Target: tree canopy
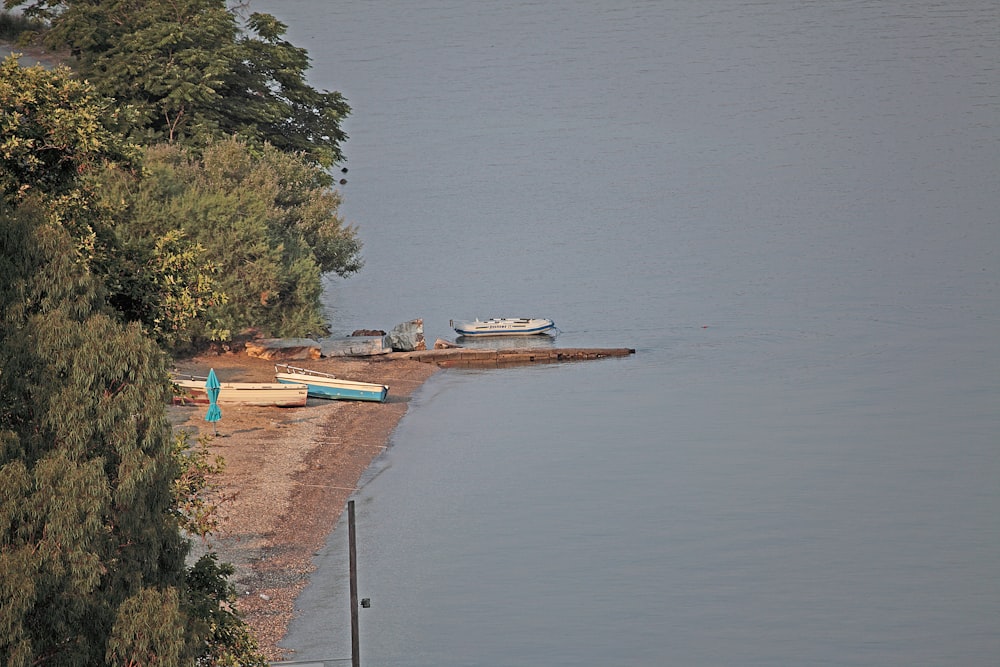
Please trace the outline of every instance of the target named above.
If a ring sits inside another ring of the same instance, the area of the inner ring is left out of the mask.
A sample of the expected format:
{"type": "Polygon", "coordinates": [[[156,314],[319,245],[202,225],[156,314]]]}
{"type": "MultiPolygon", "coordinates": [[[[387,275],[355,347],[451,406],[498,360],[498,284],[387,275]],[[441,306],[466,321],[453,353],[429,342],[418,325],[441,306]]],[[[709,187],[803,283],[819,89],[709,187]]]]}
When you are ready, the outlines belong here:
{"type": "Polygon", "coordinates": [[[101,295],[116,304],[124,321],[139,321],[158,341],[169,347],[203,319],[207,306],[226,297],[214,291],[209,277],[213,267],[203,248],[188,242],[180,230],[169,230],[154,238],[135,237],[123,222],[127,201],[103,196],[108,183],[140,180],[142,150],[114,132],[124,113],[64,67],[51,71],[41,67],[22,68],[12,56],[0,63],[0,178],[3,196],[12,207],[33,201],[38,215],[64,229],[75,239],[74,259],[100,278],[101,295]]]}
{"type": "Polygon", "coordinates": [[[6,175],[0,200],[0,448],[0,663],[11,667],[146,664],[169,666],[188,664],[218,665],[238,654],[245,665],[263,665],[228,609],[232,593],[225,581],[226,571],[205,558],[189,570],[184,564],[189,542],[181,535],[174,491],[181,467],[164,409],[170,391],[164,355],[138,322],[128,322],[110,303],[106,255],[122,252],[90,180],[91,174],[126,173],[132,149],[101,120],[115,117],[109,103],[63,70],[22,69],[9,59],[0,68],[0,119],[5,129],[0,167],[6,175]],[[53,171],[34,166],[21,148],[35,140],[53,171]]]}
{"type": "Polygon", "coordinates": [[[122,112],[110,100],[97,94],[93,87],[75,79],[67,68],[60,68],[54,75],[40,67],[22,68],[15,58],[7,58],[0,65],[0,159],[4,168],[0,173],[0,186],[5,195],[19,198],[29,195],[33,189],[40,189],[52,195],[62,195],[83,185],[79,177],[83,171],[92,171],[107,164],[130,166],[138,155],[138,147],[125,142],[114,128],[120,123],[122,112]]]}
{"type": "Polygon", "coordinates": [[[234,17],[221,3],[194,0],[178,3],[152,2],[32,3],[28,10],[49,18],[54,27],[44,35],[52,45],[70,43],[89,85],[62,70],[57,90],[33,69],[20,70],[13,60],[5,64],[1,156],[6,165],[0,186],[23,188],[34,176],[48,183],[71,182],[76,191],[48,202],[53,211],[64,211],[65,221],[85,225],[90,250],[83,254],[104,277],[113,305],[130,321],[138,321],[164,346],[176,350],[207,340],[225,340],[248,328],[273,336],[296,336],[327,331],[321,300],[323,273],[348,276],[362,268],[357,230],[338,217],[340,198],[322,164],[340,155],[338,141],[317,141],[301,111],[307,106],[328,116],[323,127],[333,133],[343,107],[324,105],[337,94],[318,94],[302,82],[305,54],[279,39],[285,27],[265,14],[253,14],[250,20],[260,38],[239,37],[234,17]],[[93,143],[108,145],[113,133],[121,151],[107,158],[125,169],[95,168],[84,161],[74,165],[55,150],[67,137],[66,116],[86,125],[93,143]],[[189,64],[188,75],[153,81],[181,62],[189,64]],[[222,79],[212,79],[211,57],[219,61],[222,79]],[[83,191],[103,193],[80,207],[83,191]],[[311,100],[305,106],[278,104],[277,100],[311,100]],[[156,31],[178,31],[185,45],[156,31]],[[58,102],[60,114],[44,113],[58,102]],[[272,95],[266,112],[259,102],[272,95]],[[321,152],[299,150],[299,142],[321,152]],[[280,86],[270,79],[280,71],[280,86]]]}
{"type": "Polygon", "coordinates": [[[85,206],[90,199],[76,174],[113,162],[125,148],[95,120],[104,112],[103,101],[61,73],[34,68],[19,87],[9,60],[3,64],[0,95],[7,134],[2,159],[6,178],[0,212],[3,253],[0,269],[0,401],[0,621],[0,655],[6,665],[58,664],[75,665],[102,664],[112,643],[122,651],[138,650],[131,628],[131,615],[161,614],[166,635],[157,647],[172,665],[188,651],[177,595],[169,592],[183,580],[184,543],[169,512],[170,485],[174,475],[163,409],[167,388],[161,354],[136,326],[122,325],[105,307],[105,289],[84,260],[95,246],[92,225],[69,225],[58,212],[66,196],[85,206]],[[24,159],[16,139],[38,142],[51,171],[24,159]]]}
{"type": "Polygon", "coordinates": [[[199,156],[182,147],[161,145],[146,150],[143,179],[136,180],[123,173],[105,183],[103,197],[110,202],[125,201],[129,204],[118,216],[119,236],[136,251],[131,255],[150,258],[122,272],[117,283],[122,285],[151,279],[156,284],[121,290],[120,308],[128,311],[132,305],[153,326],[154,315],[177,326],[162,333],[171,335],[173,344],[205,339],[227,339],[249,326],[272,336],[295,336],[326,331],[327,324],[321,304],[322,274],[331,271],[345,276],[361,268],[356,231],[338,218],[339,194],[325,186],[322,172],[267,144],[259,152],[234,139],[212,143],[199,156]],[[194,282],[178,280],[178,266],[163,267],[164,258],[184,262],[183,248],[201,248],[206,263],[185,265],[187,269],[200,271],[204,289],[197,291],[194,282]],[[144,304],[124,303],[133,294],[171,296],[176,289],[178,297],[152,312],[144,304]],[[178,317],[167,310],[171,304],[200,314],[196,317],[178,317]]]}
{"type": "Polygon", "coordinates": [[[307,54],[282,39],[286,27],[268,14],[253,14],[241,23],[222,0],[4,0],[49,23],[42,36],[50,48],[71,50],[75,69],[23,68],[11,57],[0,65],[0,663],[14,667],[141,664],[264,665],[253,640],[232,608],[231,567],[207,556],[187,568],[182,500],[176,496],[191,462],[164,417],[169,388],[165,353],[204,339],[221,340],[248,326],[272,335],[297,335],[326,329],[320,302],[322,273],[349,275],[361,268],[358,234],[338,216],[340,198],[326,169],[343,159],[341,121],[351,111],[339,93],[318,92],[304,82],[307,54]]]}
{"type": "Polygon", "coordinates": [[[5,0],[5,7],[22,7],[25,15],[46,19],[52,26],[42,37],[50,48],[70,50],[76,57],[78,72],[104,94],[133,109],[137,116],[131,131],[140,143],[175,142],[201,147],[218,138],[236,136],[255,144],[268,142],[284,152],[304,154],[311,161],[325,168],[343,160],[341,145],[348,138],[340,125],[351,111],[341,93],[316,90],[305,82],[305,73],[309,65],[308,53],[283,39],[287,27],[270,14],[253,13],[243,21],[220,0],[60,0],[5,0]]]}

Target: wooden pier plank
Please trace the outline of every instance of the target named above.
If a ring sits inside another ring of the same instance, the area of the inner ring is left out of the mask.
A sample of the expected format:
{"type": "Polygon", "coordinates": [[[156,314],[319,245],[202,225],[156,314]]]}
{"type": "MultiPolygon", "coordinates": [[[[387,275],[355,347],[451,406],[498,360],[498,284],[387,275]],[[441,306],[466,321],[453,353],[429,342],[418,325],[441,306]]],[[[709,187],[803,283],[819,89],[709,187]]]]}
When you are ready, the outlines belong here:
{"type": "Polygon", "coordinates": [[[541,363],[555,363],[628,356],[636,353],[634,348],[563,348],[541,349],[500,349],[448,348],[406,352],[392,352],[383,356],[388,359],[405,359],[438,365],[443,368],[452,367],[482,367],[527,365],[541,363]]]}

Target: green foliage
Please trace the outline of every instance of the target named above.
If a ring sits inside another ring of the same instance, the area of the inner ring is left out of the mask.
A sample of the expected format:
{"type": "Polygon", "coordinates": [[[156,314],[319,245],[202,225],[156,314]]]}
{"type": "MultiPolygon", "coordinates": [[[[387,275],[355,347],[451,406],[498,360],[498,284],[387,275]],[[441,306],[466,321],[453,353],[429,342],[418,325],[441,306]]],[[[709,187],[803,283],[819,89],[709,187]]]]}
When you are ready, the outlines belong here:
{"type": "MultiPolygon", "coordinates": [[[[318,168],[268,145],[257,149],[233,138],[207,146],[200,158],[179,146],[157,146],[147,149],[143,179],[136,181],[120,178],[105,184],[104,198],[127,202],[119,223],[119,236],[149,245],[148,239],[182,239],[205,251],[200,259],[188,254],[187,275],[211,276],[210,286],[192,295],[192,279],[172,279],[156,286],[163,312],[172,306],[175,325],[172,342],[227,339],[233,333],[252,327],[272,336],[296,336],[325,330],[326,324],[320,302],[322,273],[332,271],[345,276],[361,268],[360,245],[355,229],[338,218],[339,195],[325,186],[326,174],[318,168]],[[161,298],[173,288],[183,291],[174,301],[161,298]]],[[[167,264],[175,277],[186,273],[167,264]]],[[[168,256],[162,250],[156,257],[168,256]]]]}
{"type": "Polygon", "coordinates": [[[302,153],[321,166],[328,167],[343,160],[340,146],[348,138],[340,126],[351,110],[345,98],[338,92],[320,92],[305,84],[305,73],[309,66],[307,52],[282,39],[287,27],[269,14],[255,13],[250,16],[247,33],[240,36],[236,58],[231,63],[231,76],[226,79],[223,97],[229,105],[224,115],[234,119],[225,129],[240,136],[252,138],[255,134],[286,153],[302,153]]]}
{"type": "Polygon", "coordinates": [[[202,143],[222,132],[215,109],[223,102],[220,92],[235,52],[236,24],[223,3],[210,0],[182,0],[178,2],[67,2],[65,11],[52,18],[52,29],[46,36],[50,44],[63,43],[78,54],[78,67],[82,75],[108,96],[134,103],[139,113],[137,125],[143,144],[159,141],[202,143]]]}
{"type": "MultiPolygon", "coordinates": [[[[189,601],[201,593],[192,590],[183,560],[188,548],[179,531],[179,512],[199,506],[196,498],[186,505],[174,501],[180,483],[194,494],[215,467],[197,454],[189,469],[177,456],[163,409],[170,391],[163,356],[137,325],[124,325],[101,307],[99,282],[73,261],[73,242],[66,230],[53,226],[26,205],[15,209],[0,204],[0,313],[0,534],[0,664],[23,667],[42,661],[66,665],[149,664],[152,654],[163,664],[187,664],[197,656],[246,655],[245,665],[260,661],[245,627],[225,600],[210,611],[189,601]]],[[[204,524],[209,513],[184,517],[204,524]]]]}
{"type": "Polygon", "coordinates": [[[5,198],[15,204],[34,199],[49,221],[67,230],[75,241],[74,258],[102,278],[112,304],[126,321],[138,321],[163,345],[176,347],[184,340],[192,321],[200,319],[210,305],[223,302],[225,297],[213,290],[211,276],[214,270],[200,246],[186,240],[180,230],[169,230],[157,237],[134,237],[119,223],[126,212],[122,200],[96,196],[111,182],[134,181],[140,152],[110,129],[122,115],[88,85],[73,79],[68,69],[47,70],[41,67],[23,68],[11,57],[0,68],[0,178],[5,198]]]}
{"type": "Polygon", "coordinates": [[[228,582],[234,571],[231,565],[218,563],[216,554],[210,553],[203,556],[189,569],[187,578],[188,606],[192,616],[207,627],[206,650],[199,655],[196,661],[197,667],[266,667],[267,662],[260,652],[258,644],[235,609],[236,591],[228,582]]]}
{"type": "Polygon", "coordinates": [[[227,303],[226,295],[217,290],[215,276],[218,270],[201,245],[188,239],[184,231],[179,229],[168,230],[159,236],[134,236],[125,213],[121,213],[115,230],[117,241],[123,249],[123,254],[108,257],[105,269],[111,290],[110,303],[126,320],[142,322],[146,332],[167,350],[182,350],[191,344],[194,331],[216,332],[205,314],[214,305],[227,303]]]}
{"type": "Polygon", "coordinates": [[[212,457],[207,447],[207,439],[199,439],[195,445],[191,445],[188,433],[180,432],[175,436],[173,454],[176,463],[181,472],[173,483],[174,510],[178,517],[181,527],[186,533],[199,536],[204,539],[217,527],[217,505],[207,498],[216,491],[211,479],[223,471],[225,463],[221,456],[212,457]]]}
{"type": "Polygon", "coordinates": [[[137,154],[136,147],[124,142],[115,129],[123,120],[125,114],[96,93],[90,85],[74,79],[68,67],[51,71],[39,66],[22,68],[15,57],[9,55],[0,65],[0,185],[4,197],[20,199],[38,190],[53,196],[68,195],[87,185],[83,177],[101,169],[130,165],[137,154]]]}
{"type": "Polygon", "coordinates": [[[4,240],[3,276],[18,278],[0,294],[3,317],[0,329],[0,423],[4,448],[0,454],[0,502],[0,596],[0,663],[23,666],[44,655],[58,664],[101,664],[107,639],[120,619],[120,606],[147,587],[169,589],[183,582],[185,545],[170,509],[170,484],[176,473],[170,454],[169,429],[163,410],[167,388],[165,364],[158,349],[134,326],[125,326],[101,309],[97,281],[73,259],[73,241],[68,232],[33,214],[31,208],[14,210],[4,204],[0,210],[4,240]]]}
{"type": "Polygon", "coordinates": [[[176,349],[205,338],[219,340],[250,325],[272,335],[297,335],[326,328],[319,305],[322,272],[350,275],[361,268],[358,234],[337,216],[340,199],[325,168],[342,159],[340,122],[350,110],[338,93],[319,93],[303,83],[307,55],[281,39],[285,27],[268,15],[251,15],[247,34],[237,29],[234,16],[217,0],[4,1],[7,7],[29,4],[28,14],[50,20],[49,46],[72,48],[85,80],[64,69],[23,68],[11,57],[0,65],[0,561],[0,665],[198,664],[206,667],[265,664],[245,624],[233,608],[232,569],[210,554],[188,570],[183,563],[189,546],[180,529],[204,536],[213,527],[214,507],[202,497],[221,462],[173,440],[163,411],[170,388],[160,346],[176,349]],[[143,170],[139,148],[125,139],[174,144],[147,148],[143,170]]]}
{"type": "Polygon", "coordinates": [[[136,108],[139,115],[133,134],[143,143],[176,142],[201,148],[217,138],[236,136],[260,146],[266,141],[286,152],[304,153],[311,162],[326,167],[343,160],[340,146],[347,138],[340,125],[351,109],[339,92],[319,92],[306,83],[304,74],[310,64],[306,52],[282,39],[286,27],[269,14],[253,13],[242,26],[236,14],[228,9],[224,0],[152,0],[148,2],[75,0],[6,0],[8,6],[24,6],[26,14],[47,19],[52,24],[44,39],[51,48],[67,48],[77,55],[80,74],[108,96],[136,108]]]}
{"type": "Polygon", "coordinates": [[[321,93],[305,84],[306,52],[281,39],[286,27],[268,14],[251,14],[243,32],[222,0],[92,1],[6,0],[7,6],[25,6],[25,13],[52,23],[44,38],[52,48],[70,47],[85,85],[60,69],[54,77],[39,68],[25,71],[10,61],[0,82],[0,161],[0,184],[10,196],[22,197],[41,187],[53,219],[71,231],[78,260],[102,277],[109,301],[126,321],[136,321],[165,348],[181,352],[208,340],[227,340],[249,328],[274,336],[298,336],[328,330],[321,304],[322,274],[351,275],[362,267],[358,234],[337,216],[340,199],[325,168],[342,159],[340,122],[350,110],[338,93],[321,93]],[[141,178],[135,173],[136,151],[113,131],[149,146],[149,167],[141,178]],[[190,149],[169,158],[153,143],[163,141],[190,149]],[[114,107],[93,92],[95,88],[120,104],[114,107]],[[75,146],[69,138],[86,137],[75,146]]]}
{"type": "Polygon", "coordinates": [[[158,589],[144,588],[122,602],[108,645],[105,661],[107,665],[123,665],[129,667],[144,667],[149,664],[161,667],[178,667],[190,661],[185,660],[184,616],[181,612],[177,588],[158,589]]]}
{"type": "MultiPolygon", "coordinates": [[[[121,111],[83,82],[74,79],[67,68],[48,70],[40,66],[23,68],[10,56],[0,64],[0,196],[12,206],[32,206],[35,215],[58,228],[66,230],[74,245],[69,251],[75,263],[91,269],[103,257],[120,257],[108,214],[94,197],[99,180],[112,173],[130,173],[139,154],[137,147],[126,142],[113,130],[123,117],[121,111]]],[[[56,286],[70,283],[63,276],[54,276],[56,286]]]]}
{"type": "MultiPolygon", "coordinates": [[[[260,660],[240,635],[247,630],[230,610],[192,603],[201,593],[193,590],[184,561],[189,545],[180,532],[174,482],[183,475],[164,410],[169,391],[164,355],[137,322],[128,323],[108,302],[118,287],[108,282],[122,249],[105,205],[94,198],[101,177],[114,172],[110,167],[125,147],[99,118],[105,102],[68,80],[64,72],[17,68],[4,63],[0,83],[0,113],[12,138],[37,140],[46,153],[40,165],[20,146],[10,142],[1,158],[5,181],[0,206],[0,628],[0,664],[18,667],[33,665],[181,665],[222,655],[246,656],[247,665],[260,660]],[[224,610],[230,632],[216,632],[215,616],[224,610]]],[[[162,243],[161,257],[170,257],[169,242],[162,243]]],[[[224,578],[213,585],[225,588],[224,578]]]]}

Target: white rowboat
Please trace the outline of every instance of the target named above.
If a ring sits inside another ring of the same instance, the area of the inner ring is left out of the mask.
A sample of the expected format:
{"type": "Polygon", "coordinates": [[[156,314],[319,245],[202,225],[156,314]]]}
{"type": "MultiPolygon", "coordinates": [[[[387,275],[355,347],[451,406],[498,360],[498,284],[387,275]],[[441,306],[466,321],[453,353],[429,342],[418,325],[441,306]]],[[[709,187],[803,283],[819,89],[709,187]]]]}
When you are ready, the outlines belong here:
{"type": "MultiPolygon", "coordinates": [[[[246,405],[257,406],[302,407],[307,406],[308,387],[304,384],[260,383],[238,382],[222,382],[220,386],[220,392],[217,401],[218,405],[246,405]]],[[[205,385],[205,378],[173,379],[173,381],[181,390],[181,395],[174,398],[175,403],[185,404],[208,405],[209,401],[205,385]]]]}

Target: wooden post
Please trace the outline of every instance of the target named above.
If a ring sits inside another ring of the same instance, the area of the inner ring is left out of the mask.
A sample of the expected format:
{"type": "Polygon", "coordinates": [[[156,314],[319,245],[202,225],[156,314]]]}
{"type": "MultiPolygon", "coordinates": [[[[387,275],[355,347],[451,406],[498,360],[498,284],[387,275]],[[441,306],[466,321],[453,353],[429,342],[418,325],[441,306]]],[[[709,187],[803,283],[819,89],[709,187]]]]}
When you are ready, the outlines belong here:
{"type": "Polygon", "coordinates": [[[348,519],[350,586],[351,624],[352,658],[352,667],[360,667],[359,628],[358,592],[357,573],[357,562],[355,532],[355,517],[354,500],[348,500],[348,519]]]}

